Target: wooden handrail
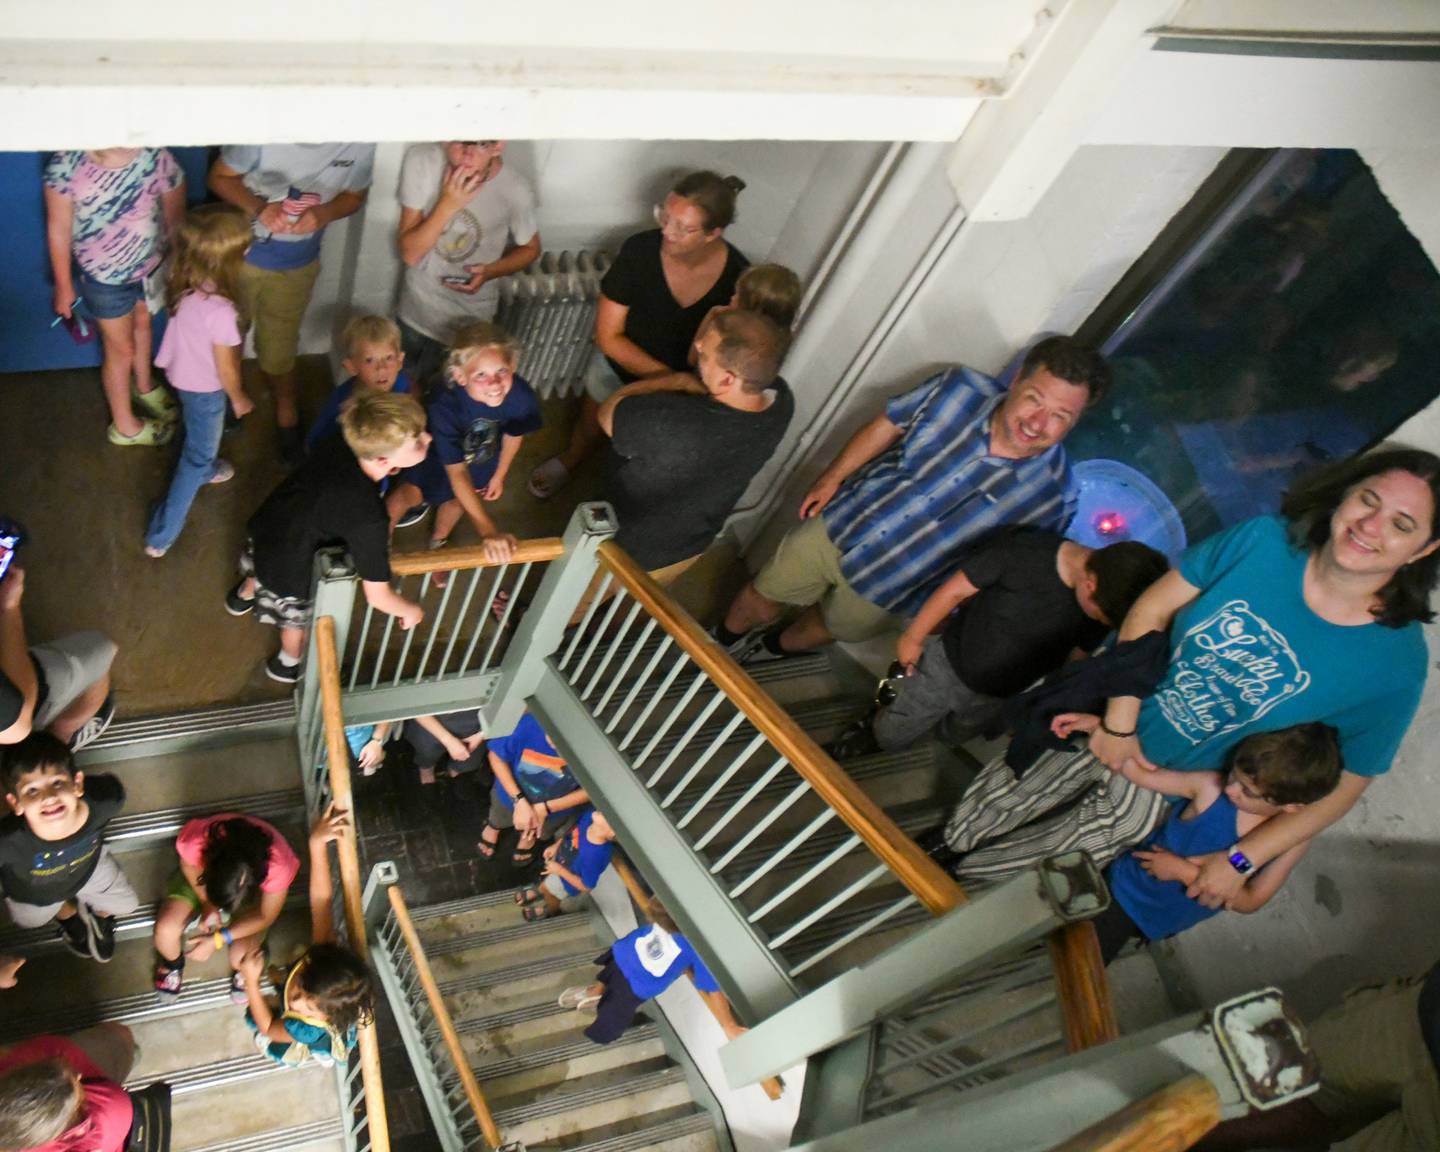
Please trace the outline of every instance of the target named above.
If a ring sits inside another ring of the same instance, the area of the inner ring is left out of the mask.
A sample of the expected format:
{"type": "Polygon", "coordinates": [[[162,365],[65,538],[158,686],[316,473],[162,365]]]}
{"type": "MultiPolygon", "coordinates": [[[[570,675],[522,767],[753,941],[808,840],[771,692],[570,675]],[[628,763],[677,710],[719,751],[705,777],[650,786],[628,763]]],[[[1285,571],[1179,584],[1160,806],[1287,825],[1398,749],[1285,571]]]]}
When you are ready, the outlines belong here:
{"type": "MultiPolygon", "coordinates": [[[[633,870],[624,860],[617,856],[612,858],[611,864],[627,890],[631,898],[647,922],[653,922],[655,906],[658,902],[643,888],[633,870]]],[[[758,1083],[772,1101],[780,1099],[784,1091],[784,1081],[780,1076],[766,1078],[758,1083]]]]}
{"type": "Polygon", "coordinates": [[[500,1147],[501,1135],[469,1062],[430,966],[398,885],[391,885],[388,890],[388,898],[398,926],[415,967],[417,975],[441,1034],[442,1039],[456,1069],[466,1097],[479,1122],[484,1139],[493,1150],[500,1147]]]}
{"type": "MultiPolygon", "coordinates": [[[[933,915],[942,915],[966,901],[964,890],[914,843],[765,691],[730,657],[613,541],[599,545],[598,559],[767,738],[805,780],[933,915]]],[[[1115,1039],[1118,1033],[1109,986],[1092,925],[1071,924],[1051,935],[1050,946],[1067,1045],[1072,1052],[1115,1039]]]]}
{"type": "Polygon", "coordinates": [[[1051,934],[1048,943],[1055,975],[1057,1000],[1060,1006],[1067,1048],[1072,1053],[1117,1039],[1119,1034],[1110,987],[1097,935],[1092,922],[1084,921],[1065,925],[1051,934]]]}
{"type": "MultiPolygon", "coordinates": [[[[349,748],[345,737],[334,618],[327,616],[317,619],[312,643],[317,645],[317,673],[319,677],[332,802],[352,814],[351,826],[336,840],[347,938],[352,951],[368,961],[360,867],[353,814],[353,800],[349,762],[349,748]]],[[[372,1020],[357,1031],[371,1147],[374,1152],[390,1152],[388,1125],[377,1036],[372,1020]]]]}
{"type": "MultiPolygon", "coordinates": [[[[394,576],[407,576],[438,571],[446,571],[499,566],[497,562],[487,559],[480,544],[460,548],[403,553],[392,555],[389,562],[394,576]]],[[[557,537],[547,537],[520,541],[513,556],[502,563],[519,564],[555,560],[564,554],[563,540],[557,537]]]]}
{"type": "Polygon", "coordinates": [[[1050,1152],[1181,1152],[1190,1148],[1220,1122],[1221,1102],[1216,1088],[1202,1075],[1190,1075],[1128,1106],[1053,1148],[1050,1152]]]}
{"type": "Polygon", "coordinates": [[[597,548],[600,561],[746,716],[815,792],[933,914],[941,915],[966,901],[962,888],[930,858],[891,819],[741,667],[700,629],[624,551],[608,539],[597,548]]]}

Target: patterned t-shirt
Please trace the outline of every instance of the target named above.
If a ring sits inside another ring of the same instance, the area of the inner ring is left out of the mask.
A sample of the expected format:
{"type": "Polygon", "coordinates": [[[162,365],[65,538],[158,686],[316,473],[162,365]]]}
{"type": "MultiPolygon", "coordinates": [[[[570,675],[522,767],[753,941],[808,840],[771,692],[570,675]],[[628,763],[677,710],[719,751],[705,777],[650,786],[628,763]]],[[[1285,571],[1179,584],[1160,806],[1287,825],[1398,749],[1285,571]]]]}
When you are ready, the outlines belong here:
{"type": "Polygon", "coordinates": [[[167,149],[146,148],[136,150],[136,154],[125,166],[104,168],[83,151],[57,152],[51,156],[44,170],[44,183],[73,202],[72,251],[81,269],[92,278],[108,285],[131,284],[155,271],[163,256],[163,196],[184,183],[183,171],[167,149]]]}

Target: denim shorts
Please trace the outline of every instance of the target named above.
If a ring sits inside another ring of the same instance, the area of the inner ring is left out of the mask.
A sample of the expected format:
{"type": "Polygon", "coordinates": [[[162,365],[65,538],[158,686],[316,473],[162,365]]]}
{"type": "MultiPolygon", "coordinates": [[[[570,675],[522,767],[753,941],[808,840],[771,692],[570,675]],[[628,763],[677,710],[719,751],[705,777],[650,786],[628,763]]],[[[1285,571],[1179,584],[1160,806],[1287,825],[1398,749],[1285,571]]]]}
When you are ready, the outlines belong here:
{"type": "Polygon", "coordinates": [[[74,282],[77,293],[93,316],[100,319],[115,319],[127,316],[132,312],[136,305],[144,302],[144,281],[139,279],[130,283],[119,285],[107,284],[93,278],[77,267],[74,272],[74,282]]]}

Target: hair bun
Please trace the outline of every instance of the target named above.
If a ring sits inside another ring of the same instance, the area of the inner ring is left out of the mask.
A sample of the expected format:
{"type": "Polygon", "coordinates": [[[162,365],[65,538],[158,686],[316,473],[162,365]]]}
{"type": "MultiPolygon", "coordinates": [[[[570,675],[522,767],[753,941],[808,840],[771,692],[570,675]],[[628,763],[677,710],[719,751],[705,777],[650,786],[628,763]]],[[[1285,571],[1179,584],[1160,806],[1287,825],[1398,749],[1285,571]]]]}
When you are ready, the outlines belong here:
{"type": "Polygon", "coordinates": [[[746,182],[734,174],[723,177],[723,183],[733,191],[737,195],[746,188],[746,182]]]}

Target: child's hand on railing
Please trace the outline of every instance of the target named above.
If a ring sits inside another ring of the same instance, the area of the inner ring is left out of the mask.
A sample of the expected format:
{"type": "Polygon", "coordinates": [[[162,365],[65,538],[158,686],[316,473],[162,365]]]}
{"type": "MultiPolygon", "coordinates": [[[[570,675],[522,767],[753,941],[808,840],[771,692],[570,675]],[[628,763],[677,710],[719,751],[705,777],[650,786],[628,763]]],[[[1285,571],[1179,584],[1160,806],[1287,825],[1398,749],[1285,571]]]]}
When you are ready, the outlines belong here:
{"type": "Polygon", "coordinates": [[[312,827],[309,838],[311,845],[323,845],[339,839],[350,825],[349,813],[332,803],[312,827]]]}
{"type": "Polygon", "coordinates": [[[484,537],[481,542],[484,555],[486,560],[492,563],[501,563],[508,562],[515,553],[518,546],[517,537],[507,533],[500,533],[495,535],[484,537]]]}

